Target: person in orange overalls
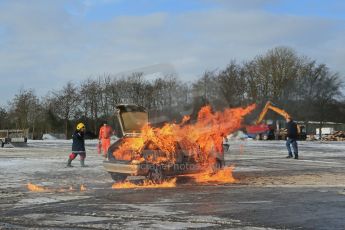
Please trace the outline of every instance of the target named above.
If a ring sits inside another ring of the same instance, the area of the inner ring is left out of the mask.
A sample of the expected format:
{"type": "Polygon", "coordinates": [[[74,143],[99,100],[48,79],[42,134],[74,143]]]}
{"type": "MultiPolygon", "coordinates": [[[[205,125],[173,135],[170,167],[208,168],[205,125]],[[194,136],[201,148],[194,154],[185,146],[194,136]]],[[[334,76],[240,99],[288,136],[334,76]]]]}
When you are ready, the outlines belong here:
{"type": "Polygon", "coordinates": [[[104,123],[103,127],[102,125],[99,131],[99,139],[103,152],[104,157],[108,156],[107,155],[107,152],[110,145],[110,138],[113,133],[112,127],[105,123],[104,123]]]}

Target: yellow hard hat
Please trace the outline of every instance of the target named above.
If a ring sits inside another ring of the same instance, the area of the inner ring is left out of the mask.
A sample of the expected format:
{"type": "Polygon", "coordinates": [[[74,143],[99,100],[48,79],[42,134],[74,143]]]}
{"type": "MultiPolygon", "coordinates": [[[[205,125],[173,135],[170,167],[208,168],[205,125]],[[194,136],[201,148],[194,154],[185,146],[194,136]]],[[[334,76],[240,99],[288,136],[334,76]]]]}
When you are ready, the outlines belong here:
{"type": "Polygon", "coordinates": [[[81,129],[85,128],[85,127],[84,123],[78,123],[76,128],[77,130],[81,130],[81,129]]]}

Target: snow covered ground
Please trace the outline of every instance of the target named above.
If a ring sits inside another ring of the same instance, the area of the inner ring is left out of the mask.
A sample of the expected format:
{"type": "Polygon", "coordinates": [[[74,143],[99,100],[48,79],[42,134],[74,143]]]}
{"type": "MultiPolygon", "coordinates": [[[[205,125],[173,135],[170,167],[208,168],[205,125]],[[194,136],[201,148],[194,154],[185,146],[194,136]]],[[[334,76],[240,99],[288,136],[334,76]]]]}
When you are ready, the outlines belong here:
{"type": "Polygon", "coordinates": [[[230,142],[230,151],[225,155],[227,164],[235,166],[234,175],[238,182],[232,184],[197,184],[182,180],[176,188],[117,190],[111,189],[112,181],[108,173],[104,171],[102,164],[103,160],[102,156],[97,154],[97,140],[86,140],[87,157],[85,162],[89,167],[81,168],[77,158],[72,164],[76,167],[70,168],[65,167],[71,147],[71,140],[52,140],[36,141],[29,140],[26,148],[0,148],[0,229],[5,228],[16,229],[21,228],[78,229],[111,229],[126,228],[130,229],[147,228],[167,229],[206,228],[242,228],[246,229],[276,228],[343,229],[345,222],[343,215],[345,208],[345,142],[299,142],[300,152],[300,160],[286,159],[287,152],[283,141],[243,141],[239,140],[230,142]],[[48,188],[46,192],[32,192],[27,189],[28,182],[48,188]],[[81,185],[86,186],[86,191],[79,190],[81,185]]]}

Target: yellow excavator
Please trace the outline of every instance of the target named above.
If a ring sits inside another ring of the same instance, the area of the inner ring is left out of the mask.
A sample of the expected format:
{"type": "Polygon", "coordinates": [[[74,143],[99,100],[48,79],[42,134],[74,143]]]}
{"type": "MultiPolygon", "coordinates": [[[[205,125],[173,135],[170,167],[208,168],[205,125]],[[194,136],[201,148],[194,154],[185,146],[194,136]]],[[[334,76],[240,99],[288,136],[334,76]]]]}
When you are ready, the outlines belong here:
{"type": "MultiPolygon", "coordinates": [[[[286,139],[287,132],[286,129],[283,129],[275,130],[273,126],[261,123],[263,120],[268,111],[271,110],[282,116],[285,120],[289,117],[291,117],[285,110],[281,109],[274,105],[273,104],[272,102],[268,101],[255,122],[255,125],[248,126],[246,127],[248,135],[248,136],[252,137],[256,139],[265,139],[263,140],[272,139],[286,139]]],[[[298,138],[299,139],[303,140],[307,137],[305,133],[300,125],[297,125],[298,133],[299,133],[298,138]]]]}

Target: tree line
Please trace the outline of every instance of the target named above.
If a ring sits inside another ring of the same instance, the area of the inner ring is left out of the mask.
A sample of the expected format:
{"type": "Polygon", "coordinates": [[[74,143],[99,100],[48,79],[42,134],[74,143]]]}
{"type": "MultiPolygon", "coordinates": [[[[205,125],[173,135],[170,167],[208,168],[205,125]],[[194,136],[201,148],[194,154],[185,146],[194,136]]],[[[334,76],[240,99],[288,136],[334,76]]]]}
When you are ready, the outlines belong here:
{"type": "Polygon", "coordinates": [[[9,101],[7,106],[0,107],[0,129],[6,129],[15,128],[20,129],[29,128],[32,138],[41,138],[43,133],[65,133],[68,138],[74,128],[76,122],[83,121],[91,133],[97,134],[100,125],[106,121],[112,125],[116,125],[113,114],[116,105],[123,103],[133,103],[141,105],[148,109],[150,117],[162,117],[166,119],[157,120],[157,124],[166,121],[178,121],[184,114],[191,114],[195,116],[199,108],[206,104],[211,104],[215,110],[221,110],[227,107],[245,106],[254,103],[258,104],[258,111],[249,119],[254,119],[263,104],[270,100],[286,110],[297,120],[306,121],[319,121],[321,126],[323,121],[345,122],[345,101],[342,93],[343,83],[339,74],[331,71],[325,64],[320,63],[307,57],[298,55],[295,50],[287,47],[276,47],[248,61],[240,63],[233,59],[225,69],[214,71],[205,71],[202,76],[191,82],[181,81],[177,76],[167,75],[151,80],[146,79],[143,73],[133,73],[127,76],[117,77],[107,74],[84,80],[77,85],[70,82],[66,83],[61,89],[54,90],[43,97],[38,97],[33,89],[22,89],[9,101]]]}

